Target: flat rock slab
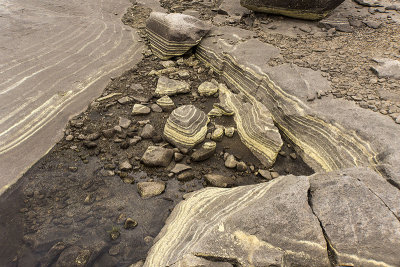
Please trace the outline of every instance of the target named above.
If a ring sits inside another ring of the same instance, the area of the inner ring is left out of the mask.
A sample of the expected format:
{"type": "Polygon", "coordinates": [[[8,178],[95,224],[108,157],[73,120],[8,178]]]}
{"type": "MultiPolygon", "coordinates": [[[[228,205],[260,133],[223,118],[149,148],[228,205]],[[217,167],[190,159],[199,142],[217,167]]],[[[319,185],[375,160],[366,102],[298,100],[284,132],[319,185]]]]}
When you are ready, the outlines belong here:
{"type": "MultiPolygon", "coordinates": [[[[207,188],[193,193],[175,208],[148,255],[144,266],[168,266],[173,263],[185,262],[187,257],[196,256],[201,259],[219,258],[219,262],[236,263],[242,266],[268,266],[272,265],[321,266],[396,266],[400,259],[398,252],[400,248],[400,222],[396,214],[400,205],[399,190],[373,171],[368,169],[355,168],[335,172],[316,174],[309,177],[284,176],[267,183],[228,189],[207,188]]],[[[198,266],[189,264],[185,266],[198,266]]]]}
{"type": "Polygon", "coordinates": [[[144,199],[150,198],[161,194],[165,189],[166,186],[164,182],[139,182],[137,185],[138,192],[140,196],[144,199]]]}
{"type": "Polygon", "coordinates": [[[388,59],[382,58],[384,59],[374,59],[375,62],[379,64],[376,66],[371,67],[371,70],[380,78],[390,78],[398,80],[400,80],[400,61],[396,60],[388,59]]]}
{"type": "Polygon", "coordinates": [[[320,19],[325,17],[334,9],[341,4],[345,0],[337,0],[333,1],[325,0],[321,1],[311,0],[302,1],[301,4],[295,0],[241,0],[240,2],[242,6],[255,11],[260,12],[283,15],[285,16],[303,19],[314,20],[320,19]]]}
{"type": "Polygon", "coordinates": [[[318,217],[335,254],[337,265],[366,266],[397,266],[400,261],[400,223],[398,215],[400,204],[400,191],[391,185],[378,175],[371,171],[364,170],[360,171],[352,170],[348,172],[344,170],[341,174],[321,174],[310,177],[310,194],[311,204],[316,216],[318,217]]]}
{"type": "Polygon", "coordinates": [[[129,1],[107,1],[100,5],[93,0],[83,2],[57,0],[45,2],[37,0],[28,1],[18,0],[1,4],[0,11],[1,22],[0,29],[0,107],[0,193],[4,190],[41,157],[63,136],[63,130],[69,118],[79,113],[94,99],[99,96],[111,77],[117,76],[140,61],[143,44],[137,41],[139,38],[133,30],[121,22],[121,16],[129,5],[129,1]]]}
{"type": "Polygon", "coordinates": [[[255,39],[249,39],[251,32],[230,27],[221,27],[213,30],[200,44],[196,51],[196,56],[205,63],[209,64],[222,76],[231,92],[239,92],[246,96],[247,102],[255,106],[261,102],[270,112],[274,123],[294,144],[296,150],[306,163],[316,171],[330,171],[359,166],[370,166],[376,170],[382,170],[386,178],[400,185],[400,138],[400,128],[388,117],[359,107],[351,102],[326,96],[327,92],[331,90],[330,83],[322,76],[321,72],[299,67],[291,64],[283,64],[271,67],[268,63],[269,59],[279,57],[279,49],[255,39]]]}
{"type": "Polygon", "coordinates": [[[174,209],[149,253],[144,266],[168,266],[174,263],[182,261],[191,254],[201,258],[218,258],[220,262],[233,262],[245,266],[264,266],[289,264],[294,264],[302,266],[329,266],[326,244],[318,219],[314,215],[308,203],[307,193],[309,186],[308,178],[290,176],[267,183],[230,189],[210,188],[193,193],[188,199],[182,202],[174,209]]]}
{"type": "Polygon", "coordinates": [[[175,56],[183,55],[185,53],[191,48],[199,43],[202,37],[210,30],[210,26],[204,22],[192,16],[175,13],[168,14],[159,12],[152,12],[146,23],[146,29],[151,48],[154,54],[160,58],[165,60],[175,56]]]}

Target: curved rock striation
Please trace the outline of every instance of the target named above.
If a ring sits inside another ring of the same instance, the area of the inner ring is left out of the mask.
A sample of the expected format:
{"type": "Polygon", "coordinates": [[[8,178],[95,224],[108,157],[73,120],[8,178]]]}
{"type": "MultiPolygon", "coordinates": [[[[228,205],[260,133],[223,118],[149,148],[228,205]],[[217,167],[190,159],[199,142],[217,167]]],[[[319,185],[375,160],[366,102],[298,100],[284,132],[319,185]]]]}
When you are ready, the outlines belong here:
{"type": "Polygon", "coordinates": [[[169,59],[175,56],[179,56],[184,54],[191,48],[199,43],[203,36],[207,34],[210,29],[210,26],[194,17],[187,15],[175,13],[169,14],[158,12],[152,12],[146,23],[146,29],[151,48],[155,55],[164,60],[169,59]]]}
{"type": "Polygon", "coordinates": [[[296,18],[311,20],[316,20],[321,19],[325,17],[334,9],[341,4],[345,0],[308,0],[304,1],[292,0],[241,0],[240,3],[243,7],[259,12],[263,12],[273,14],[277,14],[286,16],[296,18]]]}
{"type": "Polygon", "coordinates": [[[174,110],[170,115],[165,125],[164,130],[164,136],[167,141],[173,145],[178,148],[183,148],[190,149],[204,140],[207,132],[207,125],[209,120],[206,114],[192,105],[184,105],[174,110]]]}
{"type": "MultiPolygon", "coordinates": [[[[144,266],[177,266],[189,256],[205,259],[231,263],[239,266],[397,266],[400,260],[400,223],[398,214],[400,203],[400,191],[393,187],[372,170],[360,168],[313,175],[309,177],[284,176],[267,183],[227,189],[208,188],[191,194],[189,198],[181,203],[174,209],[156,240],[155,244],[150,251],[144,266]]],[[[184,266],[198,266],[189,264],[184,266]]]]}
{"type": "Polygon", "coordinates": [[[234,118],[241,141],[245,144],[260,161],[264,166],[269,167],[273,165],[280,150],[283,144],[278,128],[274,124],[269,111],[266,107],[259,102],[252,104],[242,100],[247,98],[242,94],[234,94],[225,86],[220,86],[219,96],[221,104],[234,111],[234,118]]]}
{"type": "Polygon", "coordinates": [[[400,186],[400,166],[396,163],[400,161],[400,138],[400,128],[388,118],[368,110],[358,107],[353,103],[329,97],[316,98],[317,94],[323,95],[330,90],[330,84],[319,72],[287,64],[272,67],[267,64],[270,58],[279,56],[279,50],[272,46],[250,38],[251,32],[228,27],[223,27],[216,30],[199,45],[196,55],[199,59],[211,65],[214,71],[218,72],[232,90],[237,91],[245,95],[248,103],[263,103],[271,113],[274,123],[295,145],[297,151],[308,165],[316,171],[330,171],[359,166],[367,166],[385,175],[390,180],[400,186]]]}
{"type": "Polygon", "coordinates": [[[0,194],[41,157],[46,154],[55,143],[62,138],[65,125],[69,119],[82,111],[94,99],[99,96],[111,77],[118,76],[141,60],[143,43],[138,42],[139,38],[135,31],[121,22],[121,15],[130,4],[128,1],[104,1],[100,3],[94,0],[80,1],[47,1],[33,0],[28,2],[23,0],[2,1],[0,9],[1,24],[0,29],[0,107],[0,194]],[[25,14],[21,17],[21,9],[25,14]]]}

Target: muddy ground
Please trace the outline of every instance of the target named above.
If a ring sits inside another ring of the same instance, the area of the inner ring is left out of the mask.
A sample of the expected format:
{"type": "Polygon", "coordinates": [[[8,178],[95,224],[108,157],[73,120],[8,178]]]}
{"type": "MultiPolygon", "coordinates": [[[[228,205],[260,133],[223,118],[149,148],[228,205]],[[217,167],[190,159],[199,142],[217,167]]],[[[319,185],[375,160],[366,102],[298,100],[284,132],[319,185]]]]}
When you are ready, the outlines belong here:
{"type": "MultiPolygon", "coordinates": [[[[125,266],[145,258],[154,238],[160,230],[173,207],[183,199],[184,194],[208,186],[203,175],[212,172],[234,177],[235,186],[267,181],[256,172],[264,167],[260,163],[242,143],[236,132],[233,138],[224,137],[222,142],[218,142],[215,154],[204,162],[191,162],[188,154],[180,162],[192,167],[193,179],[181,183],[170,172],[173,164],[165,168],[150,168],[143,165],[140,159],[147,147],[154,144],[170,147],[161,137],[169,112],[152,112],[148,115],[134,117],[131,113],[134,103],[144,103],[150,107],[158,99],[153,96],[159,75],[151,75],[156,71],[164,69],[159,60],[147,49],[144,59],[134,68],[111,80],[100,98],[93,102],[86,111],[72,119],[66,127],[65,136],[45,157],[40,160],[8,191],[0,199],[0,238],[0,261],[3,266],[77,266],[125,266]],[[137,192],[137,183],[142,181],[164,181],[167,189],[161,195],[143,200],[137,192]],[[248,170],[242,173],[225,167],[223,156],[227,151],[246,163],[248,170]],[[143,140],[135,144],[129,144],[129,140],[140,134],[147,120],[156,130],[156,135],[151,139],[143,140]],[[132,120],[130,127],[105,137],[103,131],[118,125],[120,116],[132,120]],[[127,160],[132,164],[134,170],[122,172],[118,164],[127,160]],[[124,229],[124,223],[129,217],[138,223],[133,229],[124,229]],[[122,104],[117,101],[126,96],[137,98],[128,103],[122,104]]],[[[391,56],[398,48],[391,40],[398,37],[400,31],[389,23],[376,30],[361,25],[352,34],[337,32],[329,35],[319,27],[304,28],[299,36],[293,37],[275,31],[274,23],[281,26],[282,17],[251,13],[237,20],[218,18],[218,24],[227,24],[253,30],[256,37],[280,47],[283,55],[279,62],[269,63],[294,62],[298,65],[322,70],[332,82],[335,96],[358,102],[366,107],[396,117],[400,102],[390,95],[397,94],[399,84],[375,78],[369,70],[371,53],[391,56]],[[382,50],[376,51],[373,47],[379,43],[382,50]],[[386,98],[381,95],[386,92],[386,98]]],[[[191,93],[172,97],[176,105],[192,104],[207,113],[219,99],[215,97],[201,97],[196,94],[197,87],[203,82],[213,79],[220,81],[218,76],[199,62],[190,54],[173,59],[176,70],[165,74],[171,78],[188,82],[191,88],[191,93]]],[[[310,175],[313,171],[295,154],[290,143],[286,141],[275,164],[270,170],[281,174],[310,175]]],[[[161,1],[162,6],[170,11],[197,10],[200,18],[207,20],[221,16],[220,11],[213,11],[211,6],[197,2],[168,1],[161,1]]],[[[132,6],[122,20],[127,24],[138,29],[141,36],[145,37],[144,22],[150,12],[148,8],[138,5],[132,6]]],[[[226,117],[210,121],[209,128],[210,133],[215,125],[234,126],[233,118],[226,117]]]]}

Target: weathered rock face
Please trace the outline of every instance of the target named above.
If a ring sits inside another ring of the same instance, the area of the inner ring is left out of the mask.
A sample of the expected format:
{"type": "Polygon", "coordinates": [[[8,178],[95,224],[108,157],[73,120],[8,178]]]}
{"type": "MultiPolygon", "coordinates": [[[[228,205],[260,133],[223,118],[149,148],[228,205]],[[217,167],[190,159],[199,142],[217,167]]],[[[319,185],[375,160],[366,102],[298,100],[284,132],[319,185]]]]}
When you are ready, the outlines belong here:
{"type": "Polygon", "coordinates": [[[314,215],[308,204],[307,192],[309,187],[307,178],[290,176],[283,179],[279,179],[263,184],[226,189],[210,188],[196,192],[188,199],[177,206],[168,219],[166,225],[156,239],[156,243],[150,251],[144,266],[168,266],[183,259],[189,255],[194,255],[200,258],[211,259],[217,259],[221,262],[230,262],[240,266],[276,266],[296,264],[298,266],[329,266],[326,244],[318,219],[314,215]]]}
{"type": "MultiPolygon", "coordinates": [[[[190,88],[189,84],[183,81],[179,81],[167,78],[168,77],[162,76],[158,79],[158,81],[155,93],[158,96],[170,96],[183,93],[187,93],[190,92],[190,88]]],[[[164,99],[163,101],[164,101],[168,99],[164,99]]]]}
{"type": "Polygon", "coordinates": [[[198,44],[204,35],[210,30],[210,26],[194,17],[187,15],[175,13],[169,14],[157,12],[152,12],[146,24],[146,29],[151,48],[154,54],[160,58],[165,60],[177,56],[182,55],[188,51],[189,49],[198,44]]]}
{"type": "Polygon", "coordinates": [[[274,14],[278,14],[291,17],[303,19],[314,20],[320,19],[325,17],[334,9],[341,4],[345,0],[318,0],[320,1],[312,0],[301,1],[295,0],[241,0],[240,3],[243,6],[247,8],[258,12],[262,12],[274,14]]]}
{"type": "Polygon", "coordinates": [[[398,266],[400,262],[400,223],[399,219],[400,199],[400,191],[388,183],[380,176],[372,171],[355,169],[342,171],[339,175],[335,173],[315,175],[310,178],[310,203],[315,214],[319,219],[334,253],[337,265],[342,266],[346,265],[355,266],[398,266]]]}
{"type": "MultiPolygon", "coordinates": [[[[194,193],[175,208],[148,255],[145,266],[169,266],[192,256],[202,259],[216,259],[220,262],[234,263],[239,266],[396,266],[400,261],[400,222],[397,216],[400,204],[400,191],[388,183],[376,173],[368,169],[346,169],[348,170],[313,175],[309,177],[284,176],[267,183],[227,189],[208,188],[194,193]]],[[[189,264],[184,266],[198,266],[189,264]]]]}
{"type": "Polygon", "coordinates": [[[164,136],[167,141],[173,145],[178,148],[185,148],[190,149],[204,140],[207,132],[207,125],[209,120],[206,114],[192,105],[184,105],[174,110],[170,115],[166,123],[164,130],[164,136]]]}
{"type": "Polygon", "coordinates": [[[246,97],[242,94],[234,94],[225,86],[220,86],[220,90],[219,95],[221,104],[229,108],[234,111],[234,118],[237,128],[238,133],[242,141],[253,153],[260,161],[264,165],[268,167],[272,166],[283,144],[278,128],[276,128],[272,119],[271,114],[265,106],[259,102],[254,105],[245,102],[246,97]]]}
{"type": "Polygon", "coordinates": [[[271,67],[267,63],[270,58],[279,56],[279,50],[272,46],[253,39],[247,39],[252,34],[248,31],[240,30],[229,27],[222,27],[203,40],[196,51],[196,56],[201,60],[213,66],[214,70],[220,74],[230,89],[246,96],[246,101],[254,106],[261,102],[270,112],[275,125],[293,142],[297,151],[307,164],[317,171],[329,171],[360,166],[368,166],[385,174],[387,179],[391,180],[400,185],[400,167],[398,163],[400,159],[400,139],[395,136],[400,136],[400,129],[392,120],[374,112],[361,108],[350,102],[325,96],[326,91],[330,90],[330,84],[319,72],[287,64],[271,67]],[[317,95],[324,96],[320,99],[316,99],[317,95]]]}
{"type": "Polygon", "coordinates": [[[176,108],[175,104],[172,99],[168,96],[167,95],[160,98],[156,101],[158,105],[162,108],[163,111],[171,111],[176,108]]]}

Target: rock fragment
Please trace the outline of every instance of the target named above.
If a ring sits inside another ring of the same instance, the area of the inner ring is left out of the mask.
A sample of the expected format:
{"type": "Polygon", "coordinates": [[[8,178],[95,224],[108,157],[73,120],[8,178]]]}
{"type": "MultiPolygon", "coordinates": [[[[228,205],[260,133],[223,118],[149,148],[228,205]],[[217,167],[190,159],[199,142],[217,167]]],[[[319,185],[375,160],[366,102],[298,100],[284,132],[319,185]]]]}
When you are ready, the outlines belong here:
{"type": "Polygon", "coordinates": [[[152,138],[157,134],[154,127],[150,124],[147,124],[143,127],[140,137],[144,139],[150,139],[152,138]]]}
{"type": "Polygon", "coordinates": [[[175,56],[183,55],[185,53],[191,48],[199,43],[202,38],[210,29],[209,25],[192,16],[176,13],[169,14],[157,12],[152,12],[146,23],[146,29],[148,38],[150,42],[150,47],[155,55],[164,60],[169,59],[175,56]]]}
{"type": "Polygon", "coordinates": [[[190,87],[188,83],[183,81],[180,81],[168,78],[164,76],[161,76],[158,80],[157,86],[155,92],[156,96],[166,96],[164,95],[170,96],[178,94],[189,93],[190,91],[190,87]]]}
{"type": "Polygon", "coordinates": [[[174,150],[156,146],[149,146],[142,157],[141,161],[146,165],[152,167],[167,167],[171,161],[174,153],[174,150]]]}
{"type": "Polygon", "coordinates": [[[211,96],[215,95],[218,91],[218,83],[217,83],[214,81],[210,82],[206,81],[199,85],[198,90],[199,95],[202,96],[211,96]]]}
{"type": "Polygon", "coordinates": [[[196,145],[204,140],[207,132],[207,125],[209,120],[206,114],[192,105],[184,105],[174,110],[170,115],[166,123],[164,130],[164,136],[167,141],[173,145],[178,148],[182,148],[191,149],[196,145]]]}
{"type": "Polygon", "coordinates": [[[140,104],[136,104],[133,106],[132,113],[134,115],[146,115],[150,113],[151,111],[152,110],[148,107],[144,105],[140,104]]]}
{"type": "Polygon", "coordinates": [[[392,78],[398,80],[400,80],[400,61],[384,58],[376,58],[372,60],[377,63],[378,63],[378,66],[374,66],[370,69],[380,78],[392,78]]]}
{"type": "Polygon", "coordinates": [[[191,158],[192,161],[197,162],[206,160],[210,158],[214,155],[216,148],[216,143],[211,141],[212,142],[205,142],[203,146],[192,153],[191,158]]]}
{"type": "Polygon", "coordinates": [[[164,192],[165,188],[166,187],[164,182],[160,182],[156,181],[158,182],[139,182],[137,185],[138,192],[140,196],[144,199],[146,199],[159,195],[164,192]]]}
{"type": "Polygon", "coordinates": [[[235,182],[233,178],[227,176],[216,174],[207,174],[204,176],[206,181],[211,185],[217,187],[224,187],[232,186],[235,182]]]}
{"type": "Polygon", "coordinates": [[[295,0],[241,0],[240,3],[243,6],[251,10],[273,14],[277,14],[297,18],[311,20],[316,20],[321,19],[325,17],[334,9],[341,4],[345,0],[333,0],[335,1],[324,0],[320,1],[312,0],[301,1],[301,5],[295,0]]]}

